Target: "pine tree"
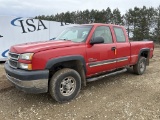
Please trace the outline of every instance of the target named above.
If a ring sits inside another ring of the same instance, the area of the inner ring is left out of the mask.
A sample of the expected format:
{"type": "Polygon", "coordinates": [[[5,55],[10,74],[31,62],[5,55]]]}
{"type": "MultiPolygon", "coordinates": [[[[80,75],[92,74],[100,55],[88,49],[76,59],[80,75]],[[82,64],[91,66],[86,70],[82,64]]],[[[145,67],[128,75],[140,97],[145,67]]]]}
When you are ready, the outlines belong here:
{"type": "Polygon", "coordinates": [[[156,19],[156,21],[155,34],[156,43],[157,41],[160,45],[160,4],[159,6],[156,10],[157,14],[156,19]]]}
{"type": "Polygon", "coordinates": [[[119,25],[123,24],[122,23],[122,19],[121,14],[118,8],[116,9],[114,9],[113,12],[113,23],[119,25]]]}

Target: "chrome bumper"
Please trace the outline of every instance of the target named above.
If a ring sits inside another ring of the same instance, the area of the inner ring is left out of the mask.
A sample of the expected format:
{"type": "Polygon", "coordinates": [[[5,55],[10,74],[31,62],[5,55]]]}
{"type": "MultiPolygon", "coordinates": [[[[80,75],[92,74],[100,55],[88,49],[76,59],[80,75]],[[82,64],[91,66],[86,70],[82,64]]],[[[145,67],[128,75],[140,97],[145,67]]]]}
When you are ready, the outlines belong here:
{"type": "Polygon", "coordinates": [[[20,80],[10,76],[7,74],[6,75],[7,79],[13,84],[15,85],[15,87],[23,91],[30,93],[43,93],[48,91],[48,80],[46,79],[37,80],[25,81],[20,80]]]}
{"type": "Polygon", "coordinates": [[[43,93],[48,92],[48,79],[49,71],[47,70],[28,71],[17,69],[11,68],[6,62],[4,66],[5,67],[6,75],[7,79],[13,84],[14,84],[15,87],[23,91],[30,93],[43,93]]]}

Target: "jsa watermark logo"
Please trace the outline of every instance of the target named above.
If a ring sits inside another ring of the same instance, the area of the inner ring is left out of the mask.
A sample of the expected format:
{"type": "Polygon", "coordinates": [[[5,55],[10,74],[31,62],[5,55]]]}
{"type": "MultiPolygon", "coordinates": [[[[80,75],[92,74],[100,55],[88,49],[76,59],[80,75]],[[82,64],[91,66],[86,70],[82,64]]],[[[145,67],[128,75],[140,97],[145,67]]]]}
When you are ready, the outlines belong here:
{"type": "Polygon", "coordinates": [[[41,30],[48,29],[45,25],[42,20],[35,19],[37,20],[33,19],[25,19],[25,20],[21,18],[23,17],[19,17],[14,19],[11,21],[11,24],[14,26],[21,27],[22,29],[22,33],[25,33],[37,31],[41,30]]]}
{"type": "Polygon", "coordinates": [[[1,53],[2,57],[7,57],[9,50],[8,48],[7,50],[5,50],[2,54],[1,53]]]}

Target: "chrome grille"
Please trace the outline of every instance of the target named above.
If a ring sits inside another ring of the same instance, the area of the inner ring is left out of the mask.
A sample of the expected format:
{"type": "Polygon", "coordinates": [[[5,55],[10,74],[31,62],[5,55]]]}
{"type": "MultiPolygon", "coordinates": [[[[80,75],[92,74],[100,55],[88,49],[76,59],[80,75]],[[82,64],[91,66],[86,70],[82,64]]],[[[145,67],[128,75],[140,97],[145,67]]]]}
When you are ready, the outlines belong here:
{"type": "Polygon", "coordinates": [[[19,54],[9,52],[8,56],[9,54],[9,58],[16,60],[18,60],[19,56],[19,54]]]}
{"type": "Polygon", "coordinates": [[[18,64],[19,54],[9,52],[8,57],[8,62],[11,67],[16,68],[18,67],[18,64]]]}
{"type": "Polygon", "coordinates": [[[9,65],[14,68],[17,68],[17,62],[19,61],[15,61],[10,59],[9,61],[9,65]]]}

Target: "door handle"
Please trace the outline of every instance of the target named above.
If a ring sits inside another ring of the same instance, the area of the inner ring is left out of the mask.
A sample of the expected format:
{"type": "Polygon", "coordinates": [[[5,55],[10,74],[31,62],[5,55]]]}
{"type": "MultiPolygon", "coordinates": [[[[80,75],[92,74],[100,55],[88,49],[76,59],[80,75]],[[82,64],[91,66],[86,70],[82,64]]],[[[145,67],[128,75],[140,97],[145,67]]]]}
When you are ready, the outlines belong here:
{"type": "Polygon", "coordinates": [[[116,47],[112,47],[111,50],[114,51],[116,50],[116,47]]]}
{"type": "Polygon", "coordinates": [[[3,37],[1,34],[0,37],[3,37]]]}
{"type": "Polygon", "coordinates": [[[116,47],[112,47],[111,50],[114,51],[115,56],[117,53],[117,51],[116,47]]]}

